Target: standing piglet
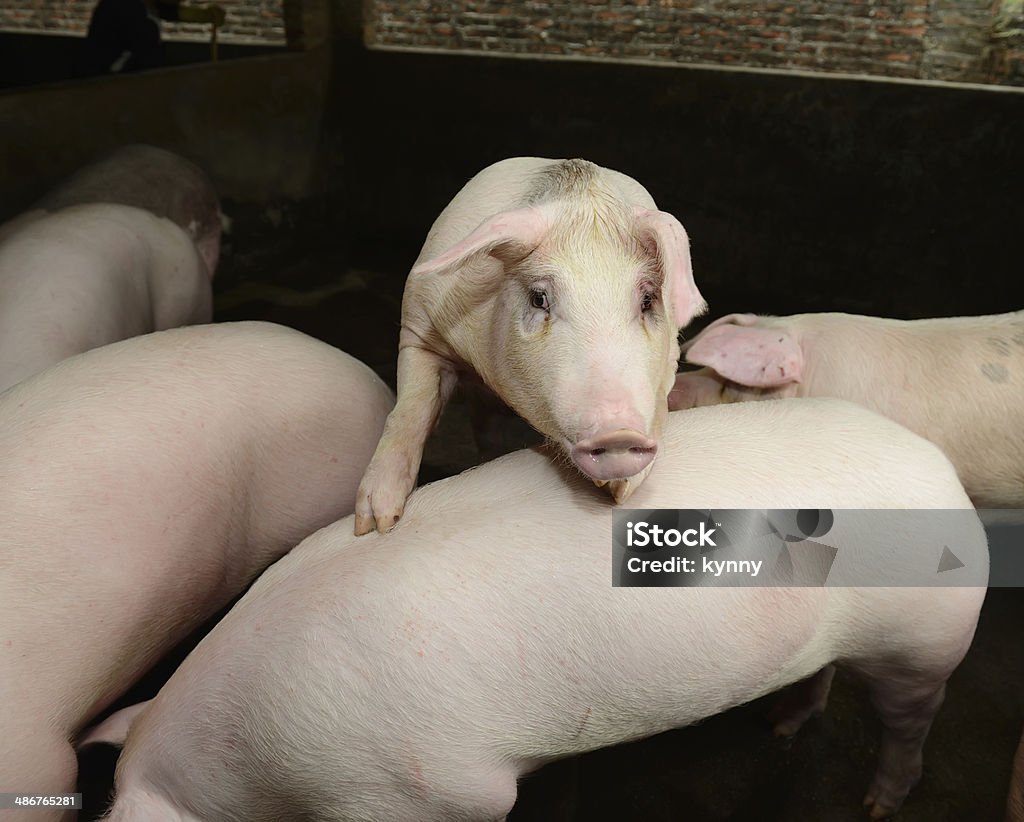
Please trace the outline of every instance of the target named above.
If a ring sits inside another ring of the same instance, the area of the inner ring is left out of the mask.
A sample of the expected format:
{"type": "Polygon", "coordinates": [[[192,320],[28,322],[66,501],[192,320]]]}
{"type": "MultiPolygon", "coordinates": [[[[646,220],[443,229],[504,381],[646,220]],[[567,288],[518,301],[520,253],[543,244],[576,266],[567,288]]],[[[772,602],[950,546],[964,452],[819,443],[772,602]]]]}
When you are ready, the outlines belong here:
{"type": "Polygon", "coordinates": [[[176,326],[208,322],[212,315],[211,280],[219,258],[221,216],[216,194],[201,169],[165,150],[144,146],[128,146],[79,171],[39,201],[33,209],[0,227],[0,391],[68,356],[118,340],[176,326]]]}
{"type": "Polygon", "coordinates": [[[132,727],[117,770],[117,796],[109,822],[276,822],[287,818],[319,822],[496,822],[505,818],[516,800],[518,779],[544,762],[682,727],[816,674],[816,699],[780,718],[780,728],[792,733],[826,698],[834,661],[863,674],[883,723],[878,769],[866,799],[876,819],[896,810],[922,772],[922,747],[950,675],[970,645],[984,593],[988,564],[984,532],[947,459],[930,443],[864,408],[833,400],[743,405],[668,415],[658,465],[632,500],[640,508],[848,507],[960,509],[939,540],[877,512],[848,526],[837,511],[828,541],[849,582],[851,567],[866,568],[876,585],[934,581],[945,541],[964,563],[942,580],[951,587],[866,587],[612,588],[612,515],[595,489],[541,452],[522,451],[417,491],[410,498],[405,526],[387,537],[356,538],[348,518],[321,530],[270,569],[190,655],[132,727]]]}
{"type": "Polygon", "coordinates": [[[705,306],[692,277],[688,238],[677,219],[657,209],[648,192],[632,178],[582,160],[554,160],[524,157],[497,162],[472,178],[435,221],[407,281],[403,302],[397,373],[397,403],[359,490],[354,532],[389,531],[397,522],[415,482],[425,443],[461,373],[475,375],[506,404],[563,450],[586,476],[609,488],[616,501],[624,501],[646,476],[654,458],[678,359],[677,331],[705,306]]]}
{"type": "MultiPolygon", "coordinates": [[[[369,368],[340,351],[291,330],[258,322],[178,329],[131,339],[71,358],[0,395],[0,699],[0,791],[45,795],[74,790],[77,763],[70,742],[82,728],[184,637],[238,594],[261,570],[315,530],[353,511],[356,488],[394,401],[391,392],[369,368]]],[[[0,811],[1,820],[61,818],[50,811],[0,811]]]]}
{"type": "Polygon", "coordinates": [[[939,445],[955,464],[964,486],[978,507],[1024,507],[1024,311],[1000,315],[905,321],[835,313],[761,317],[750,314],[732,314],[715,321],[682,347],[688,362],[709,367],[679,375],[669,400],[672,409],[750,400],[823,396],[836,397],[860,403],[897,421],[939,445]]]}

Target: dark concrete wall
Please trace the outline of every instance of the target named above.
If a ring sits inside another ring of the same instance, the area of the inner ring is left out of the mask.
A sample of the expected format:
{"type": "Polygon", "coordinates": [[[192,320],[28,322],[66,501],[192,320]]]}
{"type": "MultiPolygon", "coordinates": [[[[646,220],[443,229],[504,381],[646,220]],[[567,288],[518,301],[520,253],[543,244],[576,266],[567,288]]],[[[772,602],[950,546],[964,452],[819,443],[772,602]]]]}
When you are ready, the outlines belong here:
{"type": "Polygon", "coordinates": [[[407,271],[435,215],[475,171],[506,156],[583,157],[630,174],[647,186],[661,207],[678,215],[691,234],[696,274],[714,315],[742,309],[780,313],[830,309],[908,317],[997,312],[1024,307],[1020,231],[1024,185],[1024,92],[779,74],[573,61],[545,61],[370,50],[349,70],[365,80],[347,88],[353,125],[346,130],[348,169],[345,185],[355,253],[407,271]]]}
{"type": "Polygon", "coordinates": [[[304,55],[291,54],[161,70],[129,76],[80,81],[0,94],[0,128],[5,148],[0,157],[0,177],[4,182],[0,197],[0,214],[8,215],[13,208],[78,167],[100,151],[127,142],[149,142],[177,151],[200,163],[228,196],[259,201],[281,196],[296,199],[310,196],[319,184],[317,160],[329,80],[329,53],[304,55]]]}
{"type": "Polygon", "coordinates": [[[227,238],[218,281],[228,285],[239,272],[277,268],[281,259],[299,254],[309,244],[306,238],[337,235],[329,226],[334,211],[329,204],[336,141],[327,140],[333,51],[328,45],[310,51],[166,69],[120,77],[102,78],[0,92],[0,221],[18,213],[59,180],[114,146],[139,142],[161,146],[197,162],[212,177],[234,229],[227,238]]]}
{"type": "MultiPolygon", "coordinates": [[[[0,89],[64,81],[75,78],[75,61],[84,42],[84,37],[0,32],[0,89]]],[[[210,42],[180,42],[166,41],[162,43],[166,67],[211,62],[210,42]]],[[[218,47],[218,60],[231,60],[284,52],[284,46],[244,45],[219,42],[218,47]]]]}
{"type": "MultiPolygon", "coordinates": [[[[234,222],[222,282],[271,276],[282,260],[328,249],[336,261],[370,268],[402,280],[435,216],[473,173],[506,156],[584,157],[631,174],[647,186],[663,208],[677,214],[691,233],[697,277],[715,315],[741,309],[779,313],[832,309],[910,317],[1003,311],[1024,306],[1019,230],[1024,179],[1024,92],[780,74],[560,60],[555,61],[364,50],[346,32],[338,47],[44,87],[0,94],[0,220],[13,215],[55,182],[103,151],[125,142],[151,142],[192,158],[210,173],[234,222]]],[[[307,35],[312,41],[331,30],[310,20],[307,35]]]]}

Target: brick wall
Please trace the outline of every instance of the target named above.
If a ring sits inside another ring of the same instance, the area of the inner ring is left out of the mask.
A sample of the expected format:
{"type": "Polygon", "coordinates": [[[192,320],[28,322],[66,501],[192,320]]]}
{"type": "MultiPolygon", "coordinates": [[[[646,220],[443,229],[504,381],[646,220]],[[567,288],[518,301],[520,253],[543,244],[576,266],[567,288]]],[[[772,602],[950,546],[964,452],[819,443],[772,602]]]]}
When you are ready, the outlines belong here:
{"type": "Polygon", "coordinates": [[[445,48],[493,52],[597,56],[854,73],[893,77],[1024,85],[1021,59],[1024,42],[1017,34],[1000,35],[1000,26],[1013,30],[1013,21],[1020,19],[1021,0],[759,0],[753,3],[719,0],[521,0],[517,2],[477,0],[443,3],[426,0],[367,0],[367,41],[380,46],[445,48]]]}
{"type": "MultiPolygon", "coordinates": [[[[0,0],[0,31],[84,34],[87,29],[95,0],[0,0]]],[[[226,24],[218,30],[218,39],[223,42],[246,43],[285,44],[285,32],[282,6],[284,0],[213,0],[226,10],[226,24]]],[[[163,40],[210,40],[210,25],[161,22],[163,40]]],[[[208,0],[192,0],[197,5],[205,5],[208,0]]]]}

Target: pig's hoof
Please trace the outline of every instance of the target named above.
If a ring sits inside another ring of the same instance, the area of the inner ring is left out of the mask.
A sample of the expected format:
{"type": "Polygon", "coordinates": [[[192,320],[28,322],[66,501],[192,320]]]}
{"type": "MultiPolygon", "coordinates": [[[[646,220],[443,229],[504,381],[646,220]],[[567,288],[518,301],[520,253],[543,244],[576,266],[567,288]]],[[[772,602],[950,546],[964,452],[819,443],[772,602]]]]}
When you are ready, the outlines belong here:
{"type": "Polygon", "coordinates": [[[785,738],[789,738],[795,736],[803,725],[803,721],[796,719],[787,720],[776,722],[773,727],[773,733],[776,737],[785,738]]]}
{"type": "Polygon", "coordinates": [[[601,488],[605,487],[609,481],[605,480],[594,480],[594,483],[596,487],[601,488]]]}
{"type": "Polygon", "coordinates": [[[409,461],[398,456],[392,455],[380,460],[374,460],[370,465],[358,489],[355,508],[355,534],[359,536],[374,530],[385,533],[393,529],[403,514],[406,501],[415,484],[415,478],[409,461]]]}
{"type": "Polygon", "coordinates": [[[806,701],[798,690],[790,690],[783,694],[768,712],[767,717],[768,721],[772,723],[774,735],[778,737],[792,737],[796,735],[807,721],[813,717],[820,717],[824,712],[824,702],[806,701]]]}
{"type": "Polygon", "coordinates": [[[372,497],[369,497],[365,506],[358,506],[355,518],[355,536],[361,536],[376,530],[384,534],[391,531],[400,520],[404,506],[400,507],[397,511],[393,508],[387,511],[378,510],[376,506],[372,505],[372,497]]]}
{"type": "Polygon", "coordinates": [[[863,804],[868,810],[871,819],[876,821],[890,818],[897,812],[902,804],[902,798],[898,799],[873,786],[865,798],[863,804]]]}
{"type": "Polygon", "coordinates": [[[375,522],[372,516],[368,516],[357,514],[355,518],[355,525],[354,532],[356,536],[361,536],[369,533],[375,529],[375,522]]]}

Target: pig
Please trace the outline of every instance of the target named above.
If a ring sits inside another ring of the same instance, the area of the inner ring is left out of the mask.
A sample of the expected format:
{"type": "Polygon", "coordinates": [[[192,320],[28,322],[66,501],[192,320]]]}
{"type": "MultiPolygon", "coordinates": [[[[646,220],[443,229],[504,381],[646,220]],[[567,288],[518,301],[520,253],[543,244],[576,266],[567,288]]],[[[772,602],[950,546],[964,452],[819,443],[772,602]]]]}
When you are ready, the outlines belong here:
{"type": "Polygon", "coordinates": [[[164,150],[146,146],[128,146],[81,170],[41,199],[35,207],[0,227],[0,391],[71,355],[128,337],[182,325],[210,322],[212,315],[212,280],[219,258],[221,215],[216,193],[203,173],[191,163],[164,150]]]}
{"type": "Polygon", "coordinates": [[[214,185],[204,171],[194,163],[168,150],[144,144],[131,144],[116,148],[81,169],[50,191],[34,205],[38,209],[53,212],[70,206],[91,203],[114,203],[143,209],[158,217],[166,218],[187,232],[195,243],[212,277],[218,267],[222,228],[225,220],[214,185]]]}
{"type": "MultiPolygon", "coordinates": [[[[129,339],[70,358],[0,394],[0,706],[0,792],[47,794],[74,791],[77,766],[72,740],[94,718],[176,644],[235,597],[263,569],[313,531],[353,511],[356,489],[393,402],[393,394],[367,366],[330,346],[283,327],[261,322],[181,328],[129,339]]],[[[61,819],[60,811],[0,811],[0,820],[61,819]]]]}
{"type": "Polygon", "coordinates": [[[955,465],[966,490],[979,508],[1024,508],[1024,312],[997,315],[905,321],[837,313],[807,314],[779,317],[733,314],[720,318],[682,346],[686,361],[706,368],[679,374],[668,402],[675,409],[713,404],[776,398],[830,396],[859,403],[893,419],[940,446],[955,465]]]}
{"type": "Polygon", "coordinates": [[[648,192],[632,178],[585,161],[519,157],[496,162],[473,177],[437,218],[407,279],[403,300],[397,371],[397,403],[358,492],[355,525],[356,534],[393,529],[415,483],[424,445],[460,375],[474,377],[545,437],[551,439],[580,470],[622,502],[637,488],[652,466],[678,361],[678,332],[706,305],[693,279],[687,233],[676,218],[658,209],[648,192]]]}
{"type": "MultiPolygon", "coordinates": [[[[354,536],[349,518],[317,532],[265,573],[191,654],[131,726],[116,772],[116,797],[108,821],[261,822],[299,818],[313,822],[491,822],[506,818],[516,800],[518,779],[546,762],[684,726],[812,676],[810,694],[777,719],[779,730],[790,734],[825,701],[834,661],[863,674],[884,725],[878,769],[866,799],[876,819],[896,810],[921,773],[922,746],[950,675],[972,640],[987,581],[988,557],[984,532],[949,462],[936,447],[889,420],[850,403],[824,399],[699,409],[668,415],[658,464],[632,499],[639,508],[843,507],[960,509],[963,523],[945,535],[964,562],[947,587],[612,588],[611,515],[594,485],[542,449],[521,451],[414,491],[403,526],[388,535],[354,536]]],[[[839,528],[836,561],[869,558],[883,576],[900,558],[925,556],[926,574],[934,574],[938,555],[918,532],[903,532],[899,551],[892,551],[893,531],[839,528]]]]}

